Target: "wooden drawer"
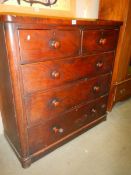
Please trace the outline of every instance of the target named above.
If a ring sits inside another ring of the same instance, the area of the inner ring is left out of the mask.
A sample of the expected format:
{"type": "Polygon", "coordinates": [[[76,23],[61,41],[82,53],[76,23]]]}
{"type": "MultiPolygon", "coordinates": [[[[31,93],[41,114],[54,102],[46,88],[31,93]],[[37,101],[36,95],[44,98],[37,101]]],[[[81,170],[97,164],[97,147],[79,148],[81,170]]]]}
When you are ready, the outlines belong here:
{"type": "Polygon", "coordinates": [[[117,29],[115,30],[87,30],[83,31],[83,44],[82,48],[83,46],[82,52],[85,53],[89,54],[94,53],[104,52],[114,50],[116,49],[118,37],[118,31],[117,29]]]}
{"type": "Polygon", "coordinates": [[[86,104],[83,105],[76,109],[74,109],[71,111],[63,115],[51,120],[47,122],[43,125],[36,126],[29,129],[29,142],[30,152],[31,154],[35,152],[45,148],[50,145],[56,142],[74,131],[85,125],[94,121],[105,114],[106,112],[107,100],[107,96],[100,98],[90,103],[86,104]]]}
{"type": "Polygon", "coordinates": [[[78,81],[75,83],[70,84],[61,88],[57,88],[51,91],[47,91],[44,93],[37,94],[39,93],[37,93],[33,95],[25,97],[26,115],[27,113],[28,124],[31,125],[39,123],[41,120],[45,121],[57,116],[61,113],[65,112],[71,108],[72,108],[77,105],[86,101],[89,101],[99,97],[104,94],[108,93],[109,89],[110,81],[110,74],[102,76],[91,79],[86,79],[78,81]]]}
{"type": "Polygon", "coordinates": [[[128,98],[131,96],[131,79],[129,79],[124,82],[118,85],[117,86],[116,91],[115,102],[127,99],[128,98]]]}
{"type": "Polygon", "coordinates": [[[39,30],[19,30],[20,49],[21,59],[21,63],[23,64],[31,62],[35,62],[53,59],[53,60],[57,58],[62,58],[66,57],[79,55],[80,43],[80,30],[75,28],[66,28],[62,29],[55,30],[51,29],[39,30]]]}
{"type": "Polygon", "coordinates": [[[113,64],[114,56],[114,51],[110,53],[102,54],[77,58],[65,59],[64,60],[48,61],[39,63],[23,65],[21,66],[23,81],[24,89],[25,93],[32,93],[40,90],[44,90],[52,88],[63,84],[75,80],[86,77],[89,78],[100,74],[104,74],[110,72],[111,72],[113,64]]]}

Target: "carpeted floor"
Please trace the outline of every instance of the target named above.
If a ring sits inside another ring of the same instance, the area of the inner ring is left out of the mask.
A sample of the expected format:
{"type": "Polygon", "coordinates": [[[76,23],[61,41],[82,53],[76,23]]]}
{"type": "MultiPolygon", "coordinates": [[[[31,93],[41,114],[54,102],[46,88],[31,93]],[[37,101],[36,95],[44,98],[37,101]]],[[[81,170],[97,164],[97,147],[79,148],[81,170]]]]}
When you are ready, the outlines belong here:
{"type": "Polygon", "coordinates": [[[112,112],[108,116],[107,121],[100,124],[68,143],[54,151],[38,161],[33,164],[27,169],[22,169],[15,155],[7,143],[3,135],[0,136],[0,175],[131,175],[131,99],[124,102],[119,103],[114,107],[112,112]]]}

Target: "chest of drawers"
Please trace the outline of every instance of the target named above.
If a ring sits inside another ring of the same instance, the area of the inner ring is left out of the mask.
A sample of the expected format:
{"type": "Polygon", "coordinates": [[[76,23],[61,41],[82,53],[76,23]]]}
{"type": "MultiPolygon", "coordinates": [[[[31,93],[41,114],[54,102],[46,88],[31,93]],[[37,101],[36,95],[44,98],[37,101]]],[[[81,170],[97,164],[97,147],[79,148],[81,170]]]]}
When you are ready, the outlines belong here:
{"type": "Polygon", "coordinates": [[[106,119],[106,111],[109,91],[116,48],[119,34],[120,22],[104,21],[95,20],[91,21],[64,19],[29,17],[1,15],[0,32],[0,71],[1,107],[4,129],[4,134],[17,155],[23,167],[27,167],[33,162],[44,155],[55,149],[66,142],[106,119]]]}

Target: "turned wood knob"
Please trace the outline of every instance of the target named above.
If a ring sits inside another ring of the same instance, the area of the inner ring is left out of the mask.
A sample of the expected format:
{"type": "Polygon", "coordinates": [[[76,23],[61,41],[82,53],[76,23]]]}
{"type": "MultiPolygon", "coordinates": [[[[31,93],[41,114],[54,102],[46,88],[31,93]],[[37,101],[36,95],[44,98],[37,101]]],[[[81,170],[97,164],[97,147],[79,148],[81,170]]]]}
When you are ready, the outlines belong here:
{"type": "Polygon", "coordinates": [[[55,132],[53,133],[63,133],[64,131],[64,129],[63,128],[59,128],[56,126],[55,126],[51,129],[55,132]]]}
{"type": "Polygon", "coordinates": [[[92,113],[96,113],[98,111],[94,108],[92,108],[91,111],[92,113]]]}
{"type": "Polygon", "coordinates": [[[51,75],[52,75],[53,78],[59,78],[60,77],[60,73],[57,71],[53,71],[51,75]]]}
{"type": "Polygon", "coordinates": [[[97,62],[96,67],[98,68],[102,68],[103,67],[103,63],[104,62],[101,61],[97,62]]]}
{"type": "Polygon", "coordinates": [[[107,41],[107,39],[105,38],[101,38],[99,41],[100,46],[101,45],[105,45],[107,41]]]}
{"type": "Polygon", "coordinates": [[[88,116],[88,114],[84,114],[84,117],[87,118],[88,116]]]}
{"type": "Polygon", "coordinates": [[[60,102],[56,99],[55,98],[52,102],[53,106],[57,107],[58,105],[59,107],[60,102]]]}
{"type": "Polygon", "coordinates": [[[59,48],[61,44],[60,45],[60,41],[54,40],[50,40],[49,44],[50,46],[51,47],[55,49],[58,49],[59,48]]]}
{"type": "Polygon", "coordinates": [[[124,88],[120,90],[120,94],[124,94],[126,91],[126,89],[124,88]]]}
{"type": "Polygon", "coordinates": [[[100,86],[94,86],[93,88],[94,92],[98,93],[99,91],[100,93],[100,86]]]}
{"type": "Polygon", "coordinates": [[[102,104],[101,107],[102,109],[106,108],[106,104],[102,104]]]}
{"type": "Polygon", "coordinates": [[[59,130],[59,133],[63,133],[64,131],[64,129],[63,128],[59,128],[58,132],[59,130]]]}

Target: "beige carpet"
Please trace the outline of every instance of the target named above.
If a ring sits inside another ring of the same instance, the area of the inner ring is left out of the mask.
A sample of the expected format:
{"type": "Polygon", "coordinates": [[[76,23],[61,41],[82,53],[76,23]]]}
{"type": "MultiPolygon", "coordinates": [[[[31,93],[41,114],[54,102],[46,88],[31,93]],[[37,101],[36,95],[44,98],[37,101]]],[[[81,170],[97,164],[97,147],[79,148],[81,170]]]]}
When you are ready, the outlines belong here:
{"type": "Polygon", "coordinates": [[[68,143],[51,153],[46,156],[33,164],[27,169],[22,169],[16,157],[2,135],[0,137],[0,175],[131,175],[131,99],[124,102],[119,103],[114,107],[112,112],[108,116],[107,121],[100,124],[68,143]]]}

